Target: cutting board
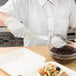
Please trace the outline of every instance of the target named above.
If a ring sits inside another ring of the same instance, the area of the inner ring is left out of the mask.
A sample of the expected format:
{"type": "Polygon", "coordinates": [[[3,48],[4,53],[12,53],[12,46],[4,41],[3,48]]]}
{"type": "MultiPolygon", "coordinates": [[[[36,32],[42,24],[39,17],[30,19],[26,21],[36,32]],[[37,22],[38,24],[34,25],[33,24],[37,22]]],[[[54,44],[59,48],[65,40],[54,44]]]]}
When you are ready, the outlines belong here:
{"type": "Polygon", "coordinates": [[[35,53],[30,50],[25,48],[20,48],[22,49],[17,49],[12,52],[5,55],[0,56],[0,68],[1,68],[5,71],[12,76],[22,75],[23,76],[36,76],[36,74],[39,68],[43,65],[44,65],[45,61],[45,58],[42,56],[35,53]]]}

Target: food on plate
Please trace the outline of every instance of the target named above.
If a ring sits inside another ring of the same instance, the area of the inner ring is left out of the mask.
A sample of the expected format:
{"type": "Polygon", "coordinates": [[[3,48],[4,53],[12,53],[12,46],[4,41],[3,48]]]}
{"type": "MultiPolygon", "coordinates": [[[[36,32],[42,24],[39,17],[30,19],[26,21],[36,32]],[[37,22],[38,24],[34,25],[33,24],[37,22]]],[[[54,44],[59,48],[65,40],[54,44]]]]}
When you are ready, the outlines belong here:
{"type": "Polygon", "coordinates": [[[45,65],[43,68],[42,67],[39,71],[40,76],[68,76],[66,72],[62,71],[61,68],[55,65],[51,64],[49,64],[45,65]]]}
{"type": "Polygon", "coordinates": [[[76,49],[71,46],[66,45],[60,48],[53,48],[50,50],[54,53],[62,55],[70,55],[76,53],[76,49]]]}

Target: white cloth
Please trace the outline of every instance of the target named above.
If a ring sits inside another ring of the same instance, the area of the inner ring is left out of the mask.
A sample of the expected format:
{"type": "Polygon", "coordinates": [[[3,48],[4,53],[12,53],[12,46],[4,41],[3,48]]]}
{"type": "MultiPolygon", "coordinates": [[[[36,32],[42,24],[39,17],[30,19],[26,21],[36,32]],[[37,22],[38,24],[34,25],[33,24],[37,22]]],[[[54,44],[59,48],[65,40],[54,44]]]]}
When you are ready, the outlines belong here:
{"type": "Polygon", "coordinates": [[[52,46],[56,48],[60,48],[68,44],[62,39],[62,38],[58,36],[54,36],[53,38],[52,36],[51,42],[52,46]]]}
{"type": "Polygon", "coordinates": [[[7,26],[11,31],[14,35],[20,37],[18,36],[23,37],[24,37],[24,40],[25,46],[36,45],[44,45],[48,43],[48,41],[41,39],[35,36],[30,37],[28,36],[29,32],[30,32],[35,35],[45,36],[49,37],[49,35],[51,36],[55,34],[59,34],[63,36],[65,39],[67,36],[67,30],[69,26],[69,25],[74,28],[75,26],[76,28],[76,8],[74,0],[52,0],[48,1],[44,0],[9,0],[5,5],[0,8],[0,11],[4,12],[9,15],[15,17],[13,18],[9,18],[7,22],[6,21],[7,26]],[[19,21],[23,22],[24,23],[20,23],[19,21]],[[10,20],[11,19],[13,20],[10,20]]]}

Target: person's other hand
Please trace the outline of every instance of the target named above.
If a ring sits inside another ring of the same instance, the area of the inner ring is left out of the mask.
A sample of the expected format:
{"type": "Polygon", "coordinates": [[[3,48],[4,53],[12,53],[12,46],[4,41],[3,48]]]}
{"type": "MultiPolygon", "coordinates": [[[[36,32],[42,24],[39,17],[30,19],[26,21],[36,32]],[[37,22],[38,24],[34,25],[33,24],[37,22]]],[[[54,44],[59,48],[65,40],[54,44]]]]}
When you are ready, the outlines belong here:
{"type": "Polygon", "coordinates": [[[8,17],[10,17],[5,14],[1,12],[0,13],[0,26],[5,26],[5,23],[7,19],[8,17]]]}
{"type": "Polygon", "coordinates": [[[74,42],[70,45],[75,48],[76,48],[76,42],[74,42]]]}

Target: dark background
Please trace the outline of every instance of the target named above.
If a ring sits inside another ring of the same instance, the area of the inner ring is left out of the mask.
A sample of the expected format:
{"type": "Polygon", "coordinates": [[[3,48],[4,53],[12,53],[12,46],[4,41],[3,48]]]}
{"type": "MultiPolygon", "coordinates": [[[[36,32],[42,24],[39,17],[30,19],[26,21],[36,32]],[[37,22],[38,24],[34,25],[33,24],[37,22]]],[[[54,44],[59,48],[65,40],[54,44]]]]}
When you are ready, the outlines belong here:
{"type": "Polygon", "coordinates": [[[0,6],[6,3],[4,2],[7,2],[7,0],[0,0],[0,6]]]}

